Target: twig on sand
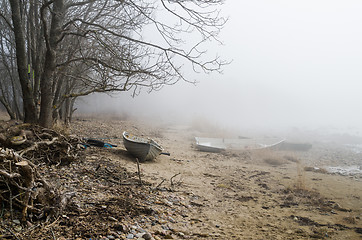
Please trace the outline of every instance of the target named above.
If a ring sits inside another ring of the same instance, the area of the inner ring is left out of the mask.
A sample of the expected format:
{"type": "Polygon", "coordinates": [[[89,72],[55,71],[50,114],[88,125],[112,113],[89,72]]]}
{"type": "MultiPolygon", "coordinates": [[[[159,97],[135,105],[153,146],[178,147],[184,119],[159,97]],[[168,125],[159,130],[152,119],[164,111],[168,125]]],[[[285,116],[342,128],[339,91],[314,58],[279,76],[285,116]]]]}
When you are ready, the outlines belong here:
{"type": "Polygon", "coordinates": [[[165,179],[164,179],[152,190],[157,190],[165,181],[165,179]]]}
{"type": "Polygon", "coordinates": [[[142,185],[141,175],[140,170],[140,166],[138,158],[136,158],[137,166],[138,170],[139,184],[142,185]]]}
{"type": "Polygon", "coordinates": [[[182,173],[178,173],[176,174],[170,178],[171,186],[172,187],[174,187],[173,178],[174,178],[182,173]]]}
{"type": "MultiPolygon", "coordinates": [[[[175,190],[173,189],[175,185],[175,182],[174,184],[173,179],[177,176],[181,174],[182,173],[178,173],[174,175],[170,178],[170,182],[171,188],[165,188],[167,191],[172,192],[175,190]]],[[[165,179],[164,179],[151,191],[159,190],[161,185],[165,182],[165,179]]]]}

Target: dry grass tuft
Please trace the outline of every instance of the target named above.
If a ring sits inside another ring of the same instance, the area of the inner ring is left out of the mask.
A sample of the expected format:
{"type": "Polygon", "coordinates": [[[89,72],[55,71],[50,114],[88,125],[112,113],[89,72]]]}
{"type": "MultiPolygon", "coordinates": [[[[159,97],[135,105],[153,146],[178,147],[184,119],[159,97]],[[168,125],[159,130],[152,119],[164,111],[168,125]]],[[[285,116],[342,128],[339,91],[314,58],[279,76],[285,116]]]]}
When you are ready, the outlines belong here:
{"type": "Polygon", "coordinates": [[[62,122],[60,121],[56,121],[53,125],[52,129],[61,134],[64,135],[68,136],[70,134],[70,130],[68,126],[62,122]]]}
{"type": "Polygon", "coordinates": [[[343,221],[349,224],[356,224],[357,222],[355,217],[353,216],[347,216],[349,217],[345,217],[344,216],[343,221]]]}
{"type": "Polygon", "coordinates": [[[263,162],[273,166],[280,166],[288,163],[288,162],[285,158],[281,156],[281,154],[272,150],[268,149],[260,149],[262,150],[254,151],[252,154],[255,161],[263,162]]]}
{"type": "Polygon", "coordinates": [[[273,166],[279,166],[285,164],[286,164],[286,163],[285,159],[281,158],[274,157],[270,157],[268,158],[264,158],[263,162],[264,160],[264,162],[273,166]]]}
{"type": "Polygon", "coordinates": [[[284,158],[289,161],[291,162],[298,163],[301,161],[297,158],[293,156],[287,155],[285,155],[284,158]]]}
{"type": "Polygon", "coordinates": [[[297,180],[295,186],[296,189],[299,190],[307,190],[306,187],[304,171],[302,171],[301,163],[300,165],[298,162],[297,167],[297,180]]]}

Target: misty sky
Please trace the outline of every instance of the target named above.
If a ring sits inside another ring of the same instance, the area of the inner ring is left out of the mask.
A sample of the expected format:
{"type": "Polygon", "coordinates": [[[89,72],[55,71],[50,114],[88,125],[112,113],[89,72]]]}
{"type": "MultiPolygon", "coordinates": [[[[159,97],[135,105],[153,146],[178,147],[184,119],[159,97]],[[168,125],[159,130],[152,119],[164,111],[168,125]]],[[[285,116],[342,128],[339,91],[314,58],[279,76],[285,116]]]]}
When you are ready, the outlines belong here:
{"type": "Polygon", "coordinates": [[[353,1],[309,0],[297,1],[287,0],[283,1],[257,0],[226,0],[222,13],[230,18],[220,37],[225,46],[221,46],[216,43],[212,46],[224,59],[233,60],[231,64],[225,67],[222,75],[214,74],[210,75],[198,74],[192,76],[200,82],[197,86],[182,83],[164,88],[160,91],[149,94],[145,92],[133,99],[130,93],[123,93],[112,98],[104,97],[96,101],[86,98],[88,109],[127,112],[136,116],[150,116],[158,118],[174,117],[188,119],[199,117],[210,119],[210,122],[225,126],[245,128],[316,127],[324,126],[349,127],[361,128],[362,114],[359,107],[362,100],[362,1],[358,0],[353,1]],[[103,102],[110,99],[113,104],[103,102]]]}

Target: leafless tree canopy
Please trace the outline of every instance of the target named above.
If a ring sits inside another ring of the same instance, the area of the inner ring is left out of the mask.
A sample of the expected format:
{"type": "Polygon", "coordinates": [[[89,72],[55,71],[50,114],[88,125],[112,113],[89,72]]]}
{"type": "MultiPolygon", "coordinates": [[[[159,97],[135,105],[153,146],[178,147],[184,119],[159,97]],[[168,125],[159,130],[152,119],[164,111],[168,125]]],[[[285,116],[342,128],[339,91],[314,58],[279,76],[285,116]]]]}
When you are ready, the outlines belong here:
{"type": "Polygon", "coordinates": [[[225,63],[217,56],[209,56],[203,47],[205,42],[218,41],[218,35],[227,20],[219,15],[218,7],[224,0],[185,0],[181,1],[147,0],[134,1],[130,0],[53,0],[47,1],[33,0],[27,1],[1,0],[2,10],[0,10],[1,28],[0,51],[4,59],[0,70],[9,72],[5,78],[2,74],[1,89],[1,101],[6,108],[8,104],[16,117],[21,117],[22,111],[17,110],[23,104],[25,121],[38,122],[44,126],[49,126],[53,120],[60,117],[69,118],[72,112],[72,106],[76,97],[87,95],[94,92],[131,91],[135,96],[143,87],[149,91],[158,90],[165,85],[171,85],[180,80],[195,82],[185,75],[184,71],[208,72],[219,71],[225,63]],[[13,85],[6,85],[6,81],[10,81],[13,85]],[[14,94],[21,92],[21,96],[14,94]]]}

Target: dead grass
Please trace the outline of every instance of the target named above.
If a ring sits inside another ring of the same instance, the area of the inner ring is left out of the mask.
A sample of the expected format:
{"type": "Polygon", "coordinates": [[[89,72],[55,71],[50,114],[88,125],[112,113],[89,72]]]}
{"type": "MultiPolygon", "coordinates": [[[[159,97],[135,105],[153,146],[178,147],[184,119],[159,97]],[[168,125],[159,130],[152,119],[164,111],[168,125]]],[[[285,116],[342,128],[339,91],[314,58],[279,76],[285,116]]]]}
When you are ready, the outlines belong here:
{"type": "Polygon", "coordinates": [[[322,210],[327,212],[333,209],[333,203],[321,195],[318,191],[312,190],[309,188],[307,182],[306,183],[305,169],[300,162],[297,162],[297,174],[293,182],[292,181],[292,186],[286,188],[285,192],[287,196],[284,201],[283,205],[288,206],[297,205],[301,203],[307,203],[313,206],[318,206],[322,210]]]}
{"type": "Polygon", "coordinates": [[[353,216],[347,216],[349,217],[345,217],[344,216],[343,221],[349,224],[356,224],[357,222],[356,218],[353,216]]]}
{"type": "Polygon", "coordinates": [[[286,162],[285,160],[281,158],[271,157],[269,158],[265,158],[263,161],[268,164],[274,166],[279,166],[285,164],[286,162]]]}
{"type": "Polygon", "coordinates": [[[276,166],[280,166],[288,163],[288,161],[278,152],[268,149],[263,149],[261,150],[255,151],[252,153],[254,162],[260,162],[265,163],[269,165],[276,166]]]}
{"type": "Polygon", "coordinates": [[[53,130],[55,130],[57,132],[67,136],[70,134],[70,130],[68,126],[67,125],[60,121],[56,121],[53,125],[53,130]]]}
{"type": "Polygon", "coordinates": [[[298,190],[307,190],[306,188],[305,175],[303,170],[302,172],[302,167],[300,163],[298,163],[297,166],[297,177],[295,185],[295,188],[298,190]]]}
{"type": "Polygon", "coordinates": [[[298,163],[301,161],[297,158],[297,157],[289,155],[285,155],[284,158],[289,161],[291,162],[298,163]]]}
{"type": "Polygon", "coordinates": [[[288,194],[287,195],[284,200],[283,206],[292,206],[302,204],[308,204],[312,206],[316,206],[320,208],[321,212],[322,211],[330,212],[333,207],[331,202],[320,194],[318,191],[308,189],[307,185],[306,184],[304,176],[302,171],[300,171],[294,185],[285,189],[285,194],[288,194]]]}

